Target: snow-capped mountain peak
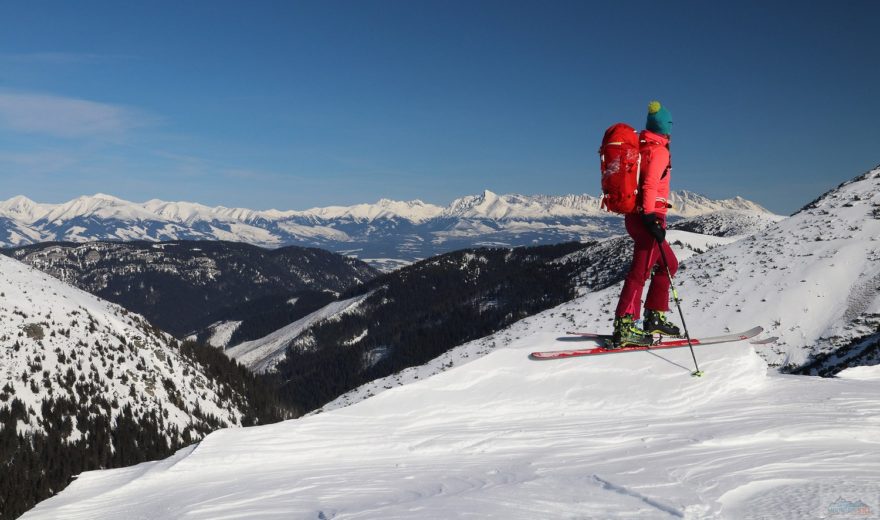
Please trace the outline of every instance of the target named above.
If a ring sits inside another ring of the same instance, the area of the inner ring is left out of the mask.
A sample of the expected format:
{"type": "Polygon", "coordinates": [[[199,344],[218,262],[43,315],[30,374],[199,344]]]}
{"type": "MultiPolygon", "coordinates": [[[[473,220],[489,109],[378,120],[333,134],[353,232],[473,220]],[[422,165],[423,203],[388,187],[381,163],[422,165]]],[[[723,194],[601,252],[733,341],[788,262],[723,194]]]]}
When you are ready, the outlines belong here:
{"type": "Polygon", "coordinates": [[[94,199],[103,200],[116,203],[125,203],[127,202],[119,198],[112,195],[101,193],[97,193],[87,198],[94,199]]]}
{"type": "Polygon", "coordinates": [[[325,220],[340,219],[347,219],[357,221],[367,222],[379,219],[402,219],[417,223],[434,218],[442,211],[441,207],[418,200],[406,201],[399,201],[383,198],[373,204],[358,204],[350,206],[335,206],[312,208],[298,213],[303,216],[310,216],[325,220]]]}
{"type": "Polygon", "coordinates": [[[0,215],[1,215],[24,222],[33,222],[43,213],[40,205],[27,197],[20,195],[1,202],[0,203],[0,215]]]}
{"type": "Polygon", "coordinates": [[[212,208],[201,204],[188,202],[168,202],[156,199],[144,202],[143,207],[147,210],[172,222],[189,223],[199,220],[212,220],[213,214],[217,208],[212,208]]]}

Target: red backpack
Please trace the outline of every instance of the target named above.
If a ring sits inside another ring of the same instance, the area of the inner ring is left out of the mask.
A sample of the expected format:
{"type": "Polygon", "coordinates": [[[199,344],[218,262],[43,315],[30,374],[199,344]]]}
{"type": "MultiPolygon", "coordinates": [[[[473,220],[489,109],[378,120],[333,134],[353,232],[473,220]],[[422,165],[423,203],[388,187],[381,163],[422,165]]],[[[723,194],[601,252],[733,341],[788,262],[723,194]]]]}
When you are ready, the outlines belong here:
{"type": "Polygon", "coordinates": [[[599,150],[602,176],[601,182],[603,194],[601,207],[612,212],[625,214],[636,212],[639,191],[640,169],[639,134],[635,129],[625,123],[617,123],[606,130],[599,150]]]}

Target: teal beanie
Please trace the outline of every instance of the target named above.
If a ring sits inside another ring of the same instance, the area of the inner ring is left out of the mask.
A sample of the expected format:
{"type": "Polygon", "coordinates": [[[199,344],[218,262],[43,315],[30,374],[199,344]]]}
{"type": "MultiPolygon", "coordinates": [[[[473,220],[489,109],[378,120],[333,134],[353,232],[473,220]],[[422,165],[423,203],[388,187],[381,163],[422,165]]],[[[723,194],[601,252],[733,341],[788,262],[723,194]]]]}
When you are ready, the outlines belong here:
{"type": "Polygon", "coordinates": [[[646,125],[646,129],[659,134],[667,135],[671,135],[672,119],[671,113],[657,101],[650,101],[648,109],[648,113],[646,125]]]}

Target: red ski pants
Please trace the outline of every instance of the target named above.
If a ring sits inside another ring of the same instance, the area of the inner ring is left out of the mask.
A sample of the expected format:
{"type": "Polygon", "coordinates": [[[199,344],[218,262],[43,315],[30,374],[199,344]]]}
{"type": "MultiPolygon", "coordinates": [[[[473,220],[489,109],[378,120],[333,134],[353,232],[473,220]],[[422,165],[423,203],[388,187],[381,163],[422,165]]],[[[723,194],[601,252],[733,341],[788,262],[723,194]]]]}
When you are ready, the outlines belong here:
{"type": "MultiPolygon", "coordinates": [[[[636,321],[641,318],[641,299],[645,283],[650,278],[651,280],[645,304],[646,309],[665,312],[669,310],[669,298],[670,280],[660,254],[660,247],[662,247],[666,258],[669,263],[669,270],[673,275],[677,272],[678,262],[674,253],[666,241],[660,246],[644,225],[639,214],[626,214],[625,219],[625,228],[635,242],[632,262],[622,290],[616,311],[618,317],[630,313],[636,321]]],[[[665,216],[658,215],[661,225],[666,228],[665,216]]]]}

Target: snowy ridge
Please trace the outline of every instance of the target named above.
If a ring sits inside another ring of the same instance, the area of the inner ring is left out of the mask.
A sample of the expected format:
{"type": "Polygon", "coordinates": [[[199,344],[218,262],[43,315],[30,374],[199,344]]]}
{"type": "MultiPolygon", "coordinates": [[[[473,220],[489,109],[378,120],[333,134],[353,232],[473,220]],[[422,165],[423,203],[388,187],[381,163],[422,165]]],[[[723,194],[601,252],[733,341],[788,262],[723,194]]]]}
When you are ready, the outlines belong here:
{"type": "Polygon", "coordinates": [[[314,208],[301,212],[292,213],[301,216],[313,216],[324,220],[347,219],[358,221],[372,221],[378,219],[391,219],[398,218],[417,223],[437,217],[444,211],[442,207],[416,200],[407,202],[384,199],[380,199],[376,204],[360,204],[352,206],[335,206],[320,208],[314,208]]]}
{"type": "MultiPolygon", "coordinates": [[[[27,424],[20,423],[19,432],[43,431],[41,402],[51,398],[67,398],[88,408],[89,396],[81,403],[79,385],[94,385],[102,398],[119,404],[106,413],[115,418],[128,404],[136,417],[152,412],[167,414],[163,425],[170,440],[181,443],[182,438],[171,436],[171,429],[175,427],[180,435],[186,428],[202,426],[201,414],[211,414],[227,425],[240,425],[243,414],[240,401],[221,399],[221,386],[205,373],[203,368],[180,354],[172,337],[153,328],[141,317],[66,284],[20,262],[0,255],[0,345],[0,382],[13,390],[3,389],[4,403],[12,396],[22,401],[30,411],[27,424]]],[[[79,432],[75,427],[67,440],[75,441],[79,432]]]]}
{"type": "Polygon", "coordinates": [[[718,200],[714,200],[699,194],[684,190],[671,192],[670,201],[673,206],[669,214],[685,217],[689,217],[719,211],[730,211],[728,210],[761,213],[770,213],[763,207],[755,203],[738,196],[732,199],[718,200]]]}
{"type": "MultiPolygon", "coordinates": [[[[443,217],[478,218],[496,220],[519,220],[542,219],[557,217],[577,217],[603,215],[607,214],[601,207],[601,197],[595,197],[587,194],[554,196],[541,195],[527,196],[515,194],[501,195],[485,190],[481,195],[459,198],[452,202],[442,213],[443,217]]],[[[739,197],[723,200],[713,200],[701,195],[687,191],[675,191],[670,196],[673,207],[670,211],[670,215],[681,216],[691,216],[723,210],[730,210],[769,213],[764,207],[739,197]]]]}

